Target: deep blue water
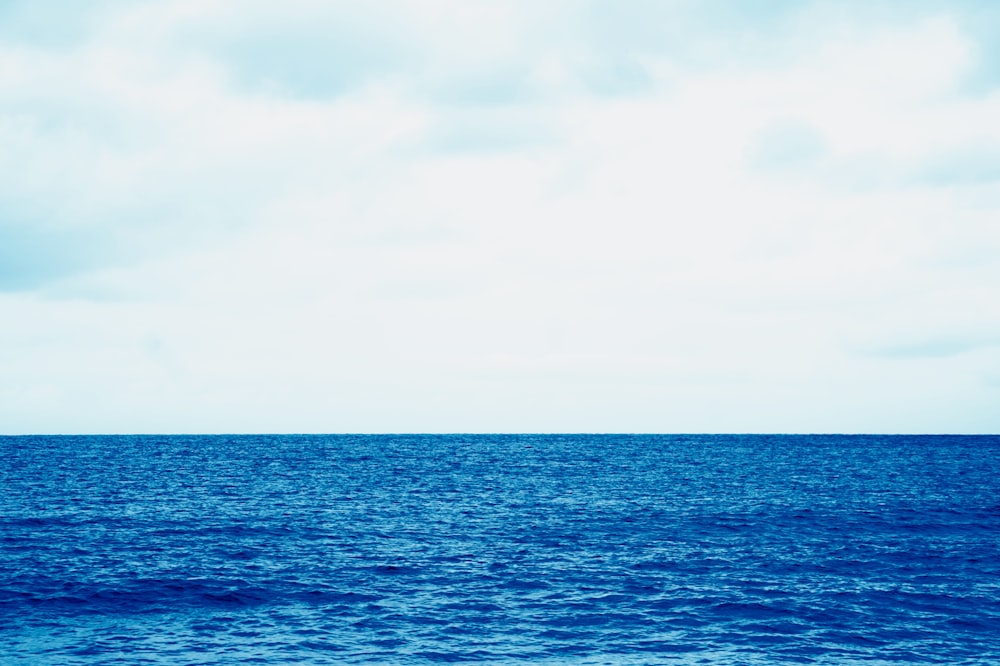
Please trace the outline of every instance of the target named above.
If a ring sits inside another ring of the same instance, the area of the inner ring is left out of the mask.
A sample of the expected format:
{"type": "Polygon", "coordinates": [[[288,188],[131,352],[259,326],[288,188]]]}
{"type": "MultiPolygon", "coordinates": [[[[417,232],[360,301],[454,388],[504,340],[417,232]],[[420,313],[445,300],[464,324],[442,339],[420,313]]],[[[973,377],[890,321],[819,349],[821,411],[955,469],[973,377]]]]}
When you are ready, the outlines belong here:
{"type": "Polygon", "coordinates": [[[1000,664],[1000,437],[919,436],[248,436],[0,437],[0,664],[427,664],[439,662],[613,664],[933,663],[1000,664]]]}

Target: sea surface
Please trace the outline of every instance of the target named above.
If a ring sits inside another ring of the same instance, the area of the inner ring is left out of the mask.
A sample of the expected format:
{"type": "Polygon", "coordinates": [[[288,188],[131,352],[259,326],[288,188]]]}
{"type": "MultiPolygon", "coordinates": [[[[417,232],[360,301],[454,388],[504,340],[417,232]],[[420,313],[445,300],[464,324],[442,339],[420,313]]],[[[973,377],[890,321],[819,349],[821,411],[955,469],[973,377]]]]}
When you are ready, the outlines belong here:
{"type": "Polygon", "coordinates": [[[444,435],[367,436],[174,436],[0,437],[0,664],[421,664],[454,663],[599,664],[1000,664],[1000,436],[444,435]]]}

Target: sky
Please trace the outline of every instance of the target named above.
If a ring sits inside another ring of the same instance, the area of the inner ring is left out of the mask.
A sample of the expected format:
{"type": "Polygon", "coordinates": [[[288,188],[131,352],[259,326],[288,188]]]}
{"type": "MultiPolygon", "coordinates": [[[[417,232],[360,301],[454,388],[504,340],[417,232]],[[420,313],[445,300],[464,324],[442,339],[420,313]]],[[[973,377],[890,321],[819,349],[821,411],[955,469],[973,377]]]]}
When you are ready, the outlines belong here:
{"type": "Polygon", "coordinates": [[[0,433],[475,432],[777,432],[1000,433],[1000,4],[991,0],[731,1],[705,0],[0,0],[0,433]]]}

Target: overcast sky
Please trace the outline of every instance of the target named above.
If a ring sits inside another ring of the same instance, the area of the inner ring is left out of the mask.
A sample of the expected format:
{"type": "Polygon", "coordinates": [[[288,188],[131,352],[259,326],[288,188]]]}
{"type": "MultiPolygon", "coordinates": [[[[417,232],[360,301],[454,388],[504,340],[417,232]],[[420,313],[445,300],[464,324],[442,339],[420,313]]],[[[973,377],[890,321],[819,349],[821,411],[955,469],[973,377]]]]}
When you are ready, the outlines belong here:
{"type": "Polygon", "coordinates": [[[1000,3],[967,1],[457,0],[0,0],[0,433],[263,432],[1000,432],[1000,3]]]}

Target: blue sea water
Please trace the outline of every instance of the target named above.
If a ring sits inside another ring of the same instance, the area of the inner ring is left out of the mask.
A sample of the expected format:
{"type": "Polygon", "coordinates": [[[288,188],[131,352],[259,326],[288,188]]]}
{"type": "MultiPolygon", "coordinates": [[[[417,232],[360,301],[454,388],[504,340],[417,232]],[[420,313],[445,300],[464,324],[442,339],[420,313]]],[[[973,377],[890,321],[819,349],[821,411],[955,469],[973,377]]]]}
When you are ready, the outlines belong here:
{"type": "Polygon", "coordinates": [[[376,664],[491,663],[574,664],[1000,664],[1000,436],[860,436],[410,435],[404,436],[157,436],[0,437],[0,664],[376,664]]]}

